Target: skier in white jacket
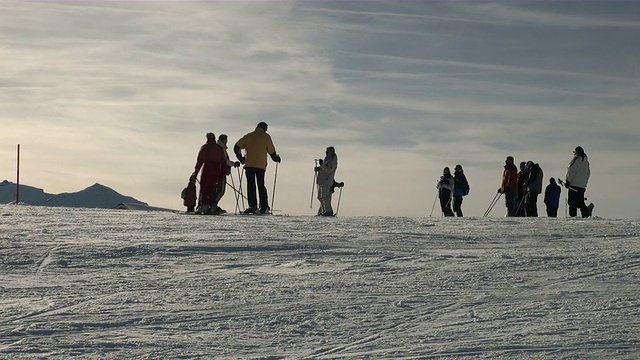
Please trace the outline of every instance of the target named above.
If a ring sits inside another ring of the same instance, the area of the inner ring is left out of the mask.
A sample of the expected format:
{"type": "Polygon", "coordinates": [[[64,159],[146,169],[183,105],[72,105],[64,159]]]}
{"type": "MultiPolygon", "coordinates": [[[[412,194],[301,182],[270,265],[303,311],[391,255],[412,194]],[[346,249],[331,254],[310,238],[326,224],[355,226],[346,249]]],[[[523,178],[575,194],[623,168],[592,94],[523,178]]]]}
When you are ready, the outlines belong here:
{"type": "Polygon", "coordinates": [[[317,174],[316,181],[318,192],[318,199],[320,202],[320,207],[318,213],[321,216],[334,216],[333,208],[331,204],[332,192],[332,187],[334,184],[335,173],[338,165],[338,159],[333,146],[330,146],[326,148],[324,160],[319,160],[319,166],[314,167],[317,174]]]}
{"type": "Polygon", "coordinates": [[[569,190],[568,195],[569,215],[574,218],[577,214],[577,209],[579,208],[581,212],[581,216],[584,218],[591,216],[591,209],[585,205],[584,196],[590,175],[590,165],[586,154],[581,146],[577,146],[574,151],[574,156],[568,167],[566,176],[565,185],[569,190]]]}

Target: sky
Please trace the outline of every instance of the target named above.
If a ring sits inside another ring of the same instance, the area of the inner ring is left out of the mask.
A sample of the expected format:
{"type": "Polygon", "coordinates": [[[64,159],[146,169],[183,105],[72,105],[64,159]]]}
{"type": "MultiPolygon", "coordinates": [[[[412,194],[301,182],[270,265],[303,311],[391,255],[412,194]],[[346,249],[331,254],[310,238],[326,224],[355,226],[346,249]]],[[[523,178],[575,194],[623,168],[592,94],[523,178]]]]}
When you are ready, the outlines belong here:
{"type": "MultiPolygon", "coordinates": [[[[640,109],[640,3],[627,2],[419,1],[96,2],[0,2],[0,28],[0,179],[16,180],[16,147],[21,144],[20,182],[42,188],[49,193],[74,192],[98,182],[154,206],[183,209],[180,193],[186,184],[206,133],[228,134],[230,146],[264,120],[283,162],[277,166],[270,161],[266,175],[269,197],[276,212],[294,215],[316,214],[318,201],[312,201],[314,159],[323,158],[326,146],[335,146],[339,161],[336,180],[345,182],[339,206],[340,215],[429,216],[436,196],[435,185],[445,166],[462,165],[472,188],[462,205],[466,216],[482,216],[496,194],[506,156],[514,156],[517,162],[530,160],[540,164],[547,184],[549,177],[564,178],[574,147],[581,145],[590,158],[592,175],[585,196],[596,204],[595,215],[610,218],[640,218],[636,185],[640,177],[638,113],[640,109]]],[[[221,205],[231,211],[235,206],[235,198],[228,192],[221,205]]],[[[504,216],[502,201],[490,215],[504,216]]],[[[539,212],[544,214],[544,204],[539,200],[539,212]]]]}

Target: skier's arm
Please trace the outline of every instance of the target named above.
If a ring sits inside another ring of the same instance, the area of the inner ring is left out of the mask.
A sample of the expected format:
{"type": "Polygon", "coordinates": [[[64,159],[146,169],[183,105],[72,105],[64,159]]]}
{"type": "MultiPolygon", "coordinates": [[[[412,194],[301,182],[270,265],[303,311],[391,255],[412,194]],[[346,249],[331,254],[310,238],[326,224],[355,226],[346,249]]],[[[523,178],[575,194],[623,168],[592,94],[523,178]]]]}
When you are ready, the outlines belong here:
{"type": "Polygon", "coordinates": [[[197,177],[197,175],[200,171],[201,168],[204,163],[205,157],[205,146],[202,146],[199,151],[197,158],[197,160],[195,166],[195,170],[192,176],[197,177]]]}
{"type": "Polygon", "coordinates": [[[322,171],[326,173],[330,173],[334,171],[337,165],[334,160],[330,158],[325,161],[322,161],[321,165],[319,167],[320,171],[322,171]]]}
{"type": "Polygon", "coordinates": [[[244,164],[245,160],[245,157],[242,155],[240,146],[237,144],[235,144],[233,150],[237,158],[240,162],[240,163],[244,164]]]}
{"type": "Polygon", "coordinates": [[[446,187],[448,190],[453,191],[455,186],[454,183],[453,177],[452,179],[451,177],[448,181],[448,185],[446,187]]]}
{"type": "Polygon", "coordinates": [[[574,157],[570,163],[567,169],[567,173],[565,178],[565,182],[568,183],[574,182],[573,181],[576,174],[577,168],[578,167],[574,164],[576,163],[576,158],[574,157]]]}

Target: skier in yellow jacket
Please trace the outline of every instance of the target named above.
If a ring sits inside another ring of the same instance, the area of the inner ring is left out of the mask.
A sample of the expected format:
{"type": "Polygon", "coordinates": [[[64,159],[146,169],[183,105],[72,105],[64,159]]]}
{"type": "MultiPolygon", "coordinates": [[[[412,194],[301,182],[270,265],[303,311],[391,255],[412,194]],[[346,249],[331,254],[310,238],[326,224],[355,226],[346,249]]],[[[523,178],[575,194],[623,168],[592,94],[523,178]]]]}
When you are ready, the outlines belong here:
{"type": "Polygon", "coordinates": [[[254,131],[247,134],[237,141],[233,148],[234,152],[240,163],[244,164],[244,169],[246,173],[247,183],[247,194],[249,207],[243,212],[249,214],[253,214],[257,212],[264,214],[269,213],[268,195],[265,185],[265,175],[267,164],[267,154],[271,157],[274,162],[281,162],[280,156],[276,152],[275,147],[270,136],[267,132],[268,125],[264,122],[260,122],[254,131]],[[259,194],[259,210],[258,207],[258,200],[256,196],[256,186],[259,194]],[[245,156],[243,156],[241,150],[245,149],[245,156]]]}

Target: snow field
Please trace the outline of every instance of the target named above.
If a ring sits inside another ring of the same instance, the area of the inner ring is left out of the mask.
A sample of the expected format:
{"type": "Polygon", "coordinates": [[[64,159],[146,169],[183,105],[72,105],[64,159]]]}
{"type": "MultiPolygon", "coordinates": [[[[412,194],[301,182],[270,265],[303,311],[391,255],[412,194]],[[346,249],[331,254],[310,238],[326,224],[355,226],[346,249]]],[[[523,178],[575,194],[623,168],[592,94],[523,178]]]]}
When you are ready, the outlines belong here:
{"type": "Polygon", "coordinates": [[[23,359],[303,359],[361,359],[365,358],[408,359],[448,358],[458,359],[640,359],[640,237],[638,223],[633,220],[542,218],[409,218],[376,217],[332,218],[271,216],[188,216],[172,213],[15,206],[0,206],[0,358],[23,359]]]}

